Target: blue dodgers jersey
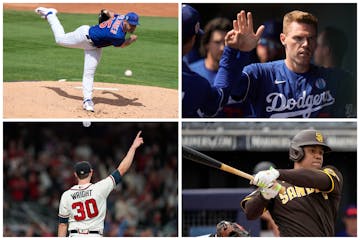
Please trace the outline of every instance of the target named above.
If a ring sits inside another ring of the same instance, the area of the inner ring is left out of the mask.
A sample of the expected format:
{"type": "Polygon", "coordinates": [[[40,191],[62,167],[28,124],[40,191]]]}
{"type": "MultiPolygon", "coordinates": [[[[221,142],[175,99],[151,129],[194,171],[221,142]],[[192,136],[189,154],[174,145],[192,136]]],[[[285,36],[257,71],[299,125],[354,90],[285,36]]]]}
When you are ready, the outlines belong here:
{"type": "Polygon", "coordinates": [[[182,116],[190,118],[198,117],[202,117],[203,114],[210,115],[216,114],[221,105],[221,100],[223,96],[221,90],[217,90],[216,88],[212,88],[207,80],[191,70],[187,64],[183,60],[182,65],[182,116]]]}
{"type": "Polygon", "coordinates": [[[322,68],[311,65],[309,72],[302,74],[298,74],[289,70],[286,66],[284,60],[281,60],[272,62],[259,64],[260,63],[248,65],[244,68],[239,81],[235,82],[231,95],[250,100],[253,105],[255,113],[255,117],[270,118],[289,118],[294,117],[298,118],[321,117],[332,117],[335,105],[336,87],[337,82],[341,76],[330,69],[322,68]]]}
{"type": "Polygon", "coordinates": [[[97,25],[90,27],[89,31],[89,35],[95,46],[99,48],[106,47],[112,45],[118,47],[122,45],[124,43],[126,34],[123,29],[123,25],[124,15],[117,15],[117,13],[114,17],[98,25],[97,25]]]}
{"type": "Polygon", "coordinates": [[[209,81],[209,82],[213,87],[217,72],[218,71],[213,71],[206,68],[205,63],[205,59],[201,59],[195,62],[190,64],[190,69],[209,81]]]}
{"type": "Polygon", "coordinates": [[[238,61],[235,60],[239,51],[226,46],[225,48],[219,64],[219,69],[214,82],[214,86],[211,86],[207,80],[191,70],[183,58],[182,67],[182,113],[183,117],[213,117],[227,101],[233,81],[238,74],[237,68],[239,68],[238,61]]]}

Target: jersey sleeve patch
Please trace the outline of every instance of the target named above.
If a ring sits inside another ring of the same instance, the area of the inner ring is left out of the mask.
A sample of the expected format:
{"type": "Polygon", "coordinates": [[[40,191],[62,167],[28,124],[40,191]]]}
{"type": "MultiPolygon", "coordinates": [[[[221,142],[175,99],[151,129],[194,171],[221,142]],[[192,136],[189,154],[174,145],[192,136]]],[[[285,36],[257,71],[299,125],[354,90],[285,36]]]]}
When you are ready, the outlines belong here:
{"type": "Polygon", "coordinates": [[[248,196],[244,198],[240,203],[241,206],[244,211],[245,208],[245,203],[253,197],[248,196]]]}
{"type": "MultiPolygon", "coordinates": [[[[243,199],[240,203],[240,205],[243,211],[245,212],[245,203],[253,198],[253,194],[251,194],[249,195],[243,199]]],[[[263,213],[267,211],[267,208],[265,207],[264,206],[263,213]]]]}
{"type": "Polygon", "coordinates": [[[326,168],[322,170],[325,174],[327,174],[331,181],[331,186],[330,190],[325,192],[325,193],[329,193],[333,191],[334,189],[334,178],[336,178],[339,183],[340,179],[339,178],[333,169],[329,168],[326,168]]]}
{"type": "Polygon", "coordinates": [[[121,179],[121,175],[119,171],[117,170],[115,170],[111,175],[113,182],[114,180],[114,185],[116,185],[120,183],[122,178],[121,179]]]}
{"type": "Polygon", "coordinates": [[[243,199],[240,203],[241,206],[244,210],[245,208],[245,203],[249,200],[253,198],[257,192],[257,190],[256,190],[252,192],[243,199]]]}
{"type": "Polygon", "coordinates": [[[68,223],[69,218],[67,217],[58,216],[59,223],[68,223]]]}

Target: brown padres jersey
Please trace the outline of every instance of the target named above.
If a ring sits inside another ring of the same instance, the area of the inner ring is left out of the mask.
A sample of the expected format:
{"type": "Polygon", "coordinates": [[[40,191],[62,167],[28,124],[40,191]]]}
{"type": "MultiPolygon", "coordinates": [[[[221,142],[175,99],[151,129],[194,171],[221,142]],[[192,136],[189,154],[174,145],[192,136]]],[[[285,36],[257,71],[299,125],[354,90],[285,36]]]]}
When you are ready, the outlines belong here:
{"type": "MultiPolygon", "coordinates": [[[[297,237],[303,236],[307,237],[314,236],[335,236],[335,221],[339,206],[341,195],[343,180],[341,173],[334,166],[327,166],[320,169],[331,179],[331,188],[326,191],[321,191],[316,188],[300,187],[290,183],[283,181],[281,183],[286,189],[284,194],[278,194],[278,196],[270,201],[263,199],[259,191],[255,191],[243,200],[242,206],[245,206],[245,202],[253,198],[262,198],[266,206],[265,207],[271,214],[276,224],[278,225],[281,236],[286,236],[297,237]]],[[[312,182],[309,186],[317,181],[315,174],[312,178],[312,182]]],[[[311,172],[307,172],[307,174],[311,174],[311,172]]],[[[324,174],[321,178],[324,179],[324,174]]],[[[303,178],[301,183],[304,183],[303,178]]]]}

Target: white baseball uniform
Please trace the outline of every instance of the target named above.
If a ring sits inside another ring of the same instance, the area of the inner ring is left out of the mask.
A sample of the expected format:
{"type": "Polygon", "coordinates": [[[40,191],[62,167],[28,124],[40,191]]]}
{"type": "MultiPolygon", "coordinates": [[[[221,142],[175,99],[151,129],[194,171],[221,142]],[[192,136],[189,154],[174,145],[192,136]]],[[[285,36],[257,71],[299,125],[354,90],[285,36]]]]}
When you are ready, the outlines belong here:
{"type": "Polygon", "coordinates": [[[59,45],[70,48],[77,48],[84,49],[85,56],[84,59],[84,68],[82,81],[83,89],[83,93],[84,101],[87,99],[92,99],[92,96],[94,77],[97,66],[100,61],[102,52],[102,48],[98,48],[93,45],[92,41],[87,38],[89,32],[90,26],[86,25],[81,26],[74,31],[69,33],[65,33],[64,29],[57,17],[56,14],[49,14],[47,17],[48,24],[49,23],[54,35],[56,43],[59,45]]]}
{"type": "Polygon", "coordinates": [[[90,183],[82,185],[76,185],[63,193],[60,201],[59,212],[59,221],[63,223],[68,223],[68,227],[69,237],[77,236],[78,237],[83,236],[85,237],[102,236],[104,227],[104,222],[107,208],[106,203],[107,198],[110,193],[121,180],[121,176],[118,170],[116,170],[108,177],[94,184],[90,183]]]}

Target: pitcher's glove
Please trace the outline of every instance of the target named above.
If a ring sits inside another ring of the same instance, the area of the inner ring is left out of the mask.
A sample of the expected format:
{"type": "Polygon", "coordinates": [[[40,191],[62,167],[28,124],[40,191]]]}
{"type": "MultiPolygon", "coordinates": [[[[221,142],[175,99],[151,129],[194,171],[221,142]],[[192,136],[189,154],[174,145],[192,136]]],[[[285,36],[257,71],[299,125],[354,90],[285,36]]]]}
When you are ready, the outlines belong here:
{"type": "Polygon", "coordinates": [[[216,227],[216,236],[219,237],[248,237],[250,236],[249,232],[245,230],[242,226],[234,222],[224,221],[219,222],[216,227]]]}
{"type": "Polygon", "coordinates": [[[111,16],[110,15],[109,11],[105,9],[102,9],[99,14],[98,17],[99,24],[106,21],[110,19],[111,16]]]}

